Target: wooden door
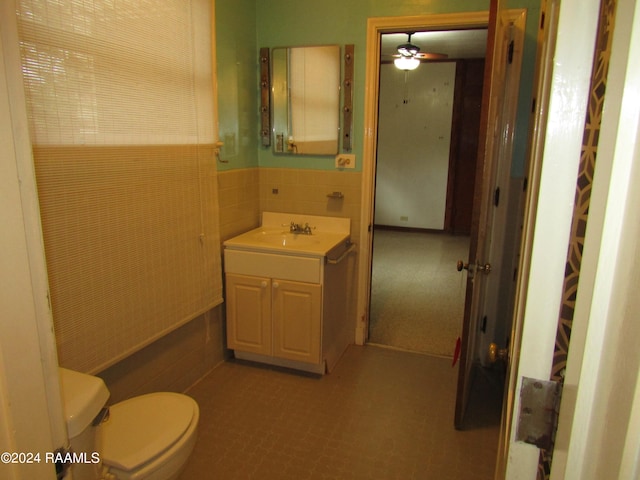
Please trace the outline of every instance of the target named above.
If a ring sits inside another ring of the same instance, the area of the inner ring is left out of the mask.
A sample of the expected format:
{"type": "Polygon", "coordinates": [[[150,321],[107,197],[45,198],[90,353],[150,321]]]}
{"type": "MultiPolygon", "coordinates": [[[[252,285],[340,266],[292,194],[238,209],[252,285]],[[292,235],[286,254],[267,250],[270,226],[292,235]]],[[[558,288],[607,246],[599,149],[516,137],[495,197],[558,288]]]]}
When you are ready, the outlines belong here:
{"type": "Polygon", "coordinates": [[[267,278],[232,274],[226,274],[226,281],[227,295],[226,299],[227,309],[227,340],[228,348],[256,354],[272,355],[271,289],[271,280],[267,278]]]}
{"type": "Polygon", "coordinates": [[[447,203],[445,217],[445,231],[458,235],[469,235],[471,231],[471,224],[473,208],[479,134],[479,126],[482,98],[484,67],[485,63],[484,59],[458,60],[456,71],[456,83],[452,127],[451,150],[447,190],[447,203]]]}
{"type": "MultiPolygon", "coordinates": [[[[464,416],[469,398],[473,369],[477,359],[483,353],[477,352],[477,335],[481,313],[483,309],[487,284],[491,279],[490,259],[488,255],[491,239],[493,215],[492,207],[502,134],[505,130],[504,105],[504,96],[509,44],[510,25],[506,18],[502,0],[491,0],[486,57],[485,65],[475,189],[475,199],[472,220],[469,259],[465,267],[468,271],[459,368],[454,424],[457,429],[463,428],[464,416]]],[[[499,160],[510,162],[510,156],[499,160]]]]}

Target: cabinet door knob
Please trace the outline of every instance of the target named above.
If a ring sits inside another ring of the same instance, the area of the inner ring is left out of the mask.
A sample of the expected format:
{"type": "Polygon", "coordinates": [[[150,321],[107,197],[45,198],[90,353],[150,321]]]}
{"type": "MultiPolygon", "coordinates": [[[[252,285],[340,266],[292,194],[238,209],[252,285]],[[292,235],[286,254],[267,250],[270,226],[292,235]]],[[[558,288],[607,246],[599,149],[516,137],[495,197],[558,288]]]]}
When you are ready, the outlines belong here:
{"type": "Polygon", "coordinates": [[[266,281],[262,281],[261,283],[261,287],[264,288],[268,287],[267,286],[267,282],[266,281]]]}
{"type": "Polygon", "coordinates": [[[277,288],[279,287],[279,283],[278,282],[274,282],[273,284],[273,288],[277,288]]]}

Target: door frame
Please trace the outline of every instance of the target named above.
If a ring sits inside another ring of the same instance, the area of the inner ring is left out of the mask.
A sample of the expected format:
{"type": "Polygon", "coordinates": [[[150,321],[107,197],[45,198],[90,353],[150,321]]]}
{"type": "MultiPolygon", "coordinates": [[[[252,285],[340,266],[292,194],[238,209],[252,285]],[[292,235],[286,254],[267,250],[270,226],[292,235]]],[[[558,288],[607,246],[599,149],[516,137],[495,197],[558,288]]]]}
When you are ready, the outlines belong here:
{"type": "Polygon", "coordinates": [[[366,344],[368,333],[371,274],[372,261],[373,219],[375,196],[375,186],[378,116],[380,57],[380,39],[382,34],[406,30],[430,29],[451,30],[470,28],[484,28],[488,26],[489,15],[488,11],[394,17],[375,17],[367,19],[365,96],[364,115],[364,131],[361,204],[359,241],[361,246],[359,250],[357,318],[356,333],[356,344],[362,345],[366,344]]]}
{"type": "MultiPolygon", "coordinates": [[[[373,216],[374,212],[377,141],[380,59],[380,38],[383,33],[389,33],[405,30],[452,30],[472,28],[487,28],[489,20],[489,11],[395,17],[379,17],[369,18],[367,22],[367,46],[364,117],[364,131],[361,204],[359,240],[361,247],[359,251],[357,306],[356,344],[363,345],[367,342],[369,317],[371,270],[372,266],[373,216]]],[[[507,10],[511,20],[521,17],[524,9],[507,10]]]]}
{"type": "MultiPolygon", "coordinates": [[[[356,344],[363,345],[367,342],[369,322],[370,291],[373,255],[373,216],[374,212],[377,140],[380,57],[380,38],[382,34],[406,30],[436,29],[443,30],[454,30],[468,28],[487,28],[489,21],[489,10],[478,12],[468,12],[449,14],[439,14],[403,17],[377,17],[368,19],[366,44],[367,48],[365,90],[364,121],[363,167],[361,207],[361,224],[359,238],[361,247],[359,251],[357,320],[356,331],[356,344]]],[[[527,11],[523,9],[507,9],[509,20],[514,21],[527,11]]],[[[503,418],[502,430],[510,424],[511,411],[503,412],[509,418],[506,423],[503,418]]],[[[500,435],[505,436],[509,433],[505,432],[500,435]]],[[[505,461],[499,457],[497,461],[505,461]]]]}
{"type": "MultiPolygon", "coordinates": [[[[551,472],[551,478],[595,478],[603,466],[611,478],[630,478],[640,470],[638,373],[629,357],[637,357],[637,346],[633,341],[638,330],[634,315],[637,296],[628,276],[640,263],[626,248],[637,246],[637,226],[624,215],[625,206],[635,212],[640,203],[637,191],[638,170],[633,168],[640,146],[640,121],[636,101],[640,87],[640,72],[636,63],[640,34],[640,7],[632,0],[618,0],[612,51],[592,191],[580,273],[580,289],[577,293],[551,472]],[[633,377],[612,387],[612,383],[621,370],[633,377]],[[628,429],[602,428],[621,418],[628,429]],[[625,332],[621,327],[625,312],[633,329],[625,332]]],[[[524,243],[527,250],[528,286],[521,288],[519,307],[524,318],[519,338],[520,362],[509,376],[512,410],[519,411],[521,378],[548,378],[551,371],[569,240],[579,163],[583,140],[598,22],[600,18],[600,1],[547,0],[547,19],[553,9],[557,9],[559,35],[549,33],[555,50],[547,59],[549,71],[542,90],[548,98],[546,105],[540,105],[540,113],[549,117],[535,125],[545,130],[534,146],[544,162],[530,168],[538,193],[531,196],[529,238],[524,243]]],[[[516,440],[513,426],[499,452],[507,461],[504,478],[533,479],[531,472],[538,467],[539,453],[536,447],[516,440]]]]}
{"type": "MultiPolygon", "coordinates": [[[[363,171],[359,242],[362,247],[359,251],[358,290],[356,340],[357,345],[363,345],[367,342],[368,331],[373,237],[372,233],[375,196],[375,186],[377,139],[380,57],[380,36],[384,33],[396,32],[405,29],[409,30],[428,29],[453,30],[468,28],[487,28],[489,19],[489,10],[478,12],[469,12],[450,14],[439,14],[403,17],[379,17],[367,19],[367,45],[364,124],[363,171]]],[[[522,17],[524,9],[507,10],[511,21],[522,17]]]]}
{"type": "MultiPolygon", "coordinates": [[[[511,332],[512,336],[508,354],[510,358],[506,379],[507,385],[515,385],[517,381],[517,373],[520,359],[519,348],[522,341],[522,326],[526,301],[526,292],[531,264],[531,255],[537,200],[539,193],[540,172],[548,112],[552,69],[558,18],[559,0],[542,0],[541,5],[541,17],[545,17],[545,22],[539,25],[535,66],[533,95],[535,99],[536,108],[532,115],[533,124],[530,130],[529,151],[527,158],[527,191],[523,213],[523,226],[518,269],[519,274],[516,287],[513,316],[517,319],[511,332]]],[[[495,478],[505,478],[509,460],[510,434],[512,427],[515,396],[512,389],[505,389],[502,417],[502,429],[499,441],[497,466],[495,478]]],[[[523,468],[517,475],[523,475],[535,467],[528,464],[529,470],[523,468]]]]}
{"type": "Polygon", "coordinates": [[[58,371],[58,360],[49,299],[49,290],[36,183],[31,151],[17,29],[15,1],[0,2],[0,133],[0,169],[7,175],[0,175],[3,200],[0,205],[0,212],[8,234],[2,238],[2,249],[0,263],[9,280],[3,284],[0,321],[0,451],[29,452],[41,454],[41,462],[8,464],[0,465],[0,470],[8,478],[55,478],[55,465],[44,461],[44,455],[68,444],[58,371]]]}

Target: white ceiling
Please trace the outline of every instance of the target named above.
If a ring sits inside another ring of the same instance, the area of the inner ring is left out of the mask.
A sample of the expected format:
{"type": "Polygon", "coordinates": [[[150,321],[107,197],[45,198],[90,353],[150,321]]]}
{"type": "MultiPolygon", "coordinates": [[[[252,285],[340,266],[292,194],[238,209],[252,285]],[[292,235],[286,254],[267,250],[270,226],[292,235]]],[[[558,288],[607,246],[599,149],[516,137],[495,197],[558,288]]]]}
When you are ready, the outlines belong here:
{"type": "MultiPolygon", "coordinates": [[[[413,33],[411,37],[411,43],[419,47],[421,53],[436,53],[448,55],[449,59],[485,58],[487,35],[487,29],[473,29],[471,30],[441,31],[429,31],[413,33]]],[[[397,54],[397,46],[401,44],[406,43],[408,38],[407,33],[391,33],[382,35],[381,46],[382,60],[389,60],[391,55],[397,54]]]]}

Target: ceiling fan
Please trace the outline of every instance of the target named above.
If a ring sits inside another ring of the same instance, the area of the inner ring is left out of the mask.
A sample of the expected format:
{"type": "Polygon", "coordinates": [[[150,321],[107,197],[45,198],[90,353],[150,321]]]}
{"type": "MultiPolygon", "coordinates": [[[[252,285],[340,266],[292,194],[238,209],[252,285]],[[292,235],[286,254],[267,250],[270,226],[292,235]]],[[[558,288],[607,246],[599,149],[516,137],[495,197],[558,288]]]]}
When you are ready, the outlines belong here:
{"type": "MultiPolygon", "coordinates": [[[[445,59],[449,56],[445,54],[435,53],[420,52],[420,48],[416,45],[411,43],[411,36],[415,34],[414,32],[407,33],[408,37],[407,42],[397,46],[397,53],[389,56],[395,60],[393,60],[396,67],[402,70],[412,70],[418,67],[422,59],[423,60],[430,60],[445,59]]],[[[384,63],[391,63],[389,62],[383,62],[384,63]]]]}

